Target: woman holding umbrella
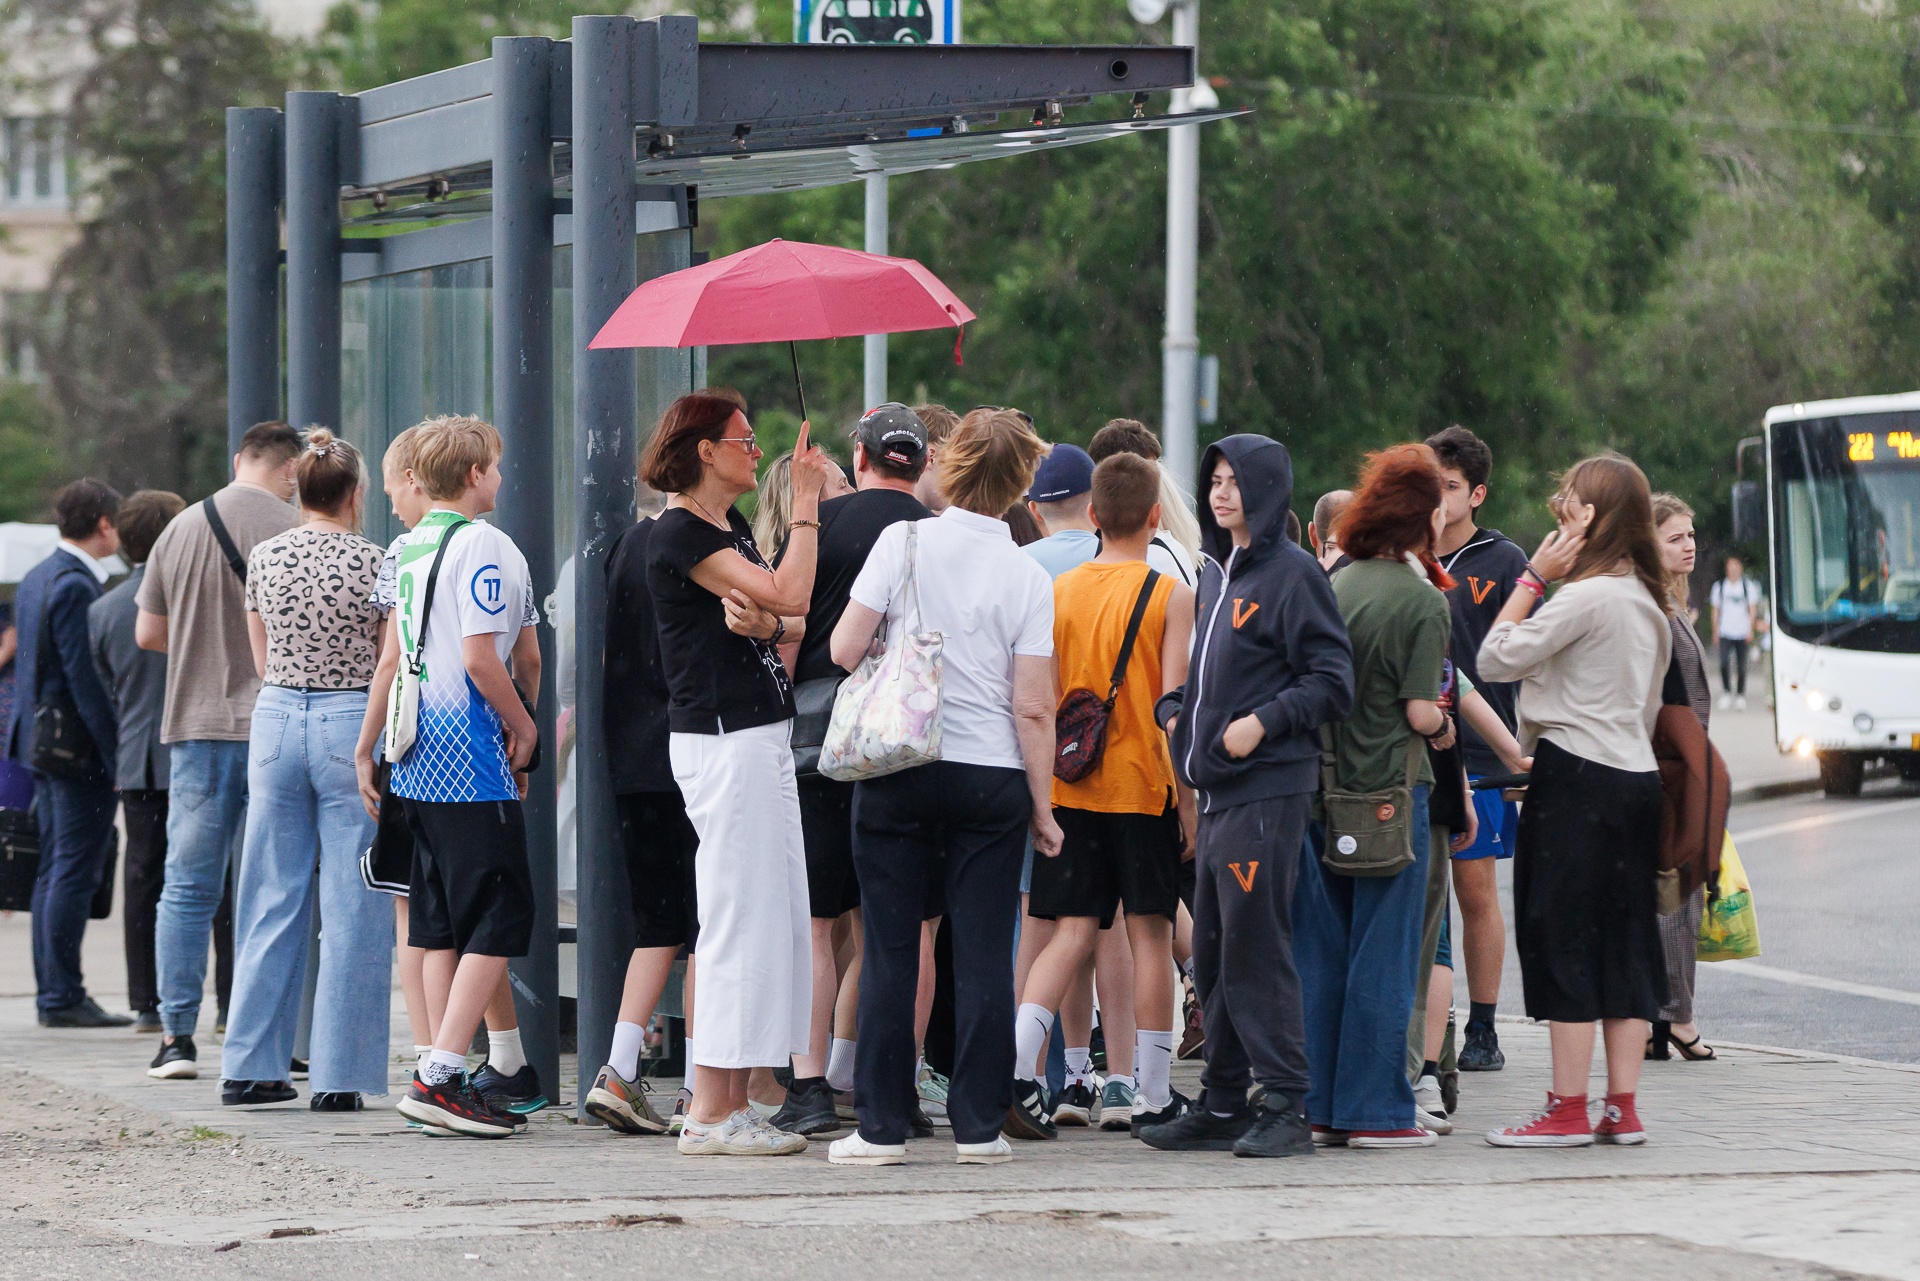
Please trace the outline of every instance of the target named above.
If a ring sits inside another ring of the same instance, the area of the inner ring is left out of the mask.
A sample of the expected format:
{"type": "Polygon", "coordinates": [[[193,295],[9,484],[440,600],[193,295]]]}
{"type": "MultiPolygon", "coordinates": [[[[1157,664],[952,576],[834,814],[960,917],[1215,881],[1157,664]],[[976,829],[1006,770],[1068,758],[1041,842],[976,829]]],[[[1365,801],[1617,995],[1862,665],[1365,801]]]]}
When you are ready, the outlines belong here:
{"type": "Polygon", "coordinates": [[[647,578],[658,622],[662,665],[669,692],[669,748],[673,773],[700,841],[694,868],[699,909],[700,1023],[690,1053],[693,1100],[678,1146],[688,1155],[770,1155],[804,1151],[806,1138],[772,1129],[748,1104],[749,1069],[782,1066],[807,1047],[811,996],[811,962],[806,871],[790,740],[794,703],[790,681],[776,649],[808,610],[817,553],[817,510],[827,462],[803,423],[793,461],[789,551],[778,571],[770,569],[755,545],[750,525],[732,504],[754,488],[760,450],[749,422],[733,399],[697,393],[676,399],[659,421],[641,467],[641,480],[671,497],[648,542],[647,578]]]}

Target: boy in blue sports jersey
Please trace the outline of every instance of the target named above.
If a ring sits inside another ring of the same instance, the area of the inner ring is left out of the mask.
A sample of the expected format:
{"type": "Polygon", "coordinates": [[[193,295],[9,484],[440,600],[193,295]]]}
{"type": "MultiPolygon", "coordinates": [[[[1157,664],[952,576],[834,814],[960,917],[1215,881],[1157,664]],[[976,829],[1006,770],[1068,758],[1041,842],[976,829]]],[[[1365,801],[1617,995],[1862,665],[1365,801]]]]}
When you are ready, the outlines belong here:
{"type": "Polygon", "coordinates": [[[402,801],[415,844],[410,887],[409,943],[424,950],[428,1007],[442,1010],[432,1048],[397,1110],[431,1129],[478,1137],[504,1137],[526,1122],[480,1095],[466,1074],[466,1051],[512,957],[524,956],[530,944],[534,903],[521,804],[523,775],[536,744],[536,729],[507,666],[516,653],[538,652],[532,627],[525,625],[532,589],[526,560],[505,533],[476,518],[492,509],[500,484],[501,438],[493,426],[471,417],[441,417],[416,427],[412,469],[433,506],[407,537],[399,559],[395,623],[403,659],[422,660],[417,727],[413,745],[393,761],[390,788],[402,801]]]}

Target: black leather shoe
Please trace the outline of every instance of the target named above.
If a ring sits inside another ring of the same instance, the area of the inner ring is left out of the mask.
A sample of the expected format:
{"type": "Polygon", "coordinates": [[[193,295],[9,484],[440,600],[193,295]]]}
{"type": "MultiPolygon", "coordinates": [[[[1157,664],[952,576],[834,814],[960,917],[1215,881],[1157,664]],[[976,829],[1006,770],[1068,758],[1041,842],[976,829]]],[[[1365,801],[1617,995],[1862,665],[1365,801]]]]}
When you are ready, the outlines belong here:
{"type": "Polygon", "coordinates": [[[831,1089],[824,1078],[796,1079],[789,1088],[786,1100],[770,1120],[774,1127],[788,1133],[811,1136],[833,1133],[841,1129],[842,1123],[835,1109],[831,1089]]]}
{"type": "Polygon", "coordinates": [[[361,1093],[352,1091],[332,1092],[314,1092],[310,1098],[310,1110],[316,1112],[356,1112],[362,1110],[363,1105],[361,1093]]]}
{"type": "Polygon", "coordinates": [[[89,996],[72,1005],[58,1010],[42,1012],[39,1019],[40,1024],[45,1027],[74,1029],[91,1028],[121,1028],[131,1026],[134,1021],[130,1016],[110,1014],[104,1010],[89,996]]]}
{"type": "Polygon", "coordinates": [[[1204,1098],[1176,1119],[1166,1123],[1142,1126],[1135,1135],[1150,1147],[1168,1151],[1233,1151],[1237,1141],[1253,1127],[1259,1115],[1254,1108],[1246,1107],[1228,1116],[1216,1116],[1207,1108],[1204,1098]]]}
{"type": "Polygon", "coordinates": [[[222,1103],[226,1106],[248,1106],[289,1102],[297,1097],[297,1092],[289,1081],[275,1081],[222,1080],[222,1103]]]}

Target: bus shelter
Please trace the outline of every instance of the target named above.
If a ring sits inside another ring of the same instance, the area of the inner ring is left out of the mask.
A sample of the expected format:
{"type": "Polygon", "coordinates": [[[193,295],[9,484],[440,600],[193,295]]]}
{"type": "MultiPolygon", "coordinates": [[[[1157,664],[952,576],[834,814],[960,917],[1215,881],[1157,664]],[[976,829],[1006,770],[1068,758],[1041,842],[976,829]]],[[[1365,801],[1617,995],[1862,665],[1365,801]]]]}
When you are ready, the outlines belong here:
{"type": "MultiPolygon", "coordinates": [[[[488,59],[356,94],[294,91],[281,108],[230,108],[227,123],[230,449],[256,420],[336,426],[376,464],[391,436],[430,413],[476,413],[498,425],[506,445],[497,521],[526,554],[543,608],[540,732],[548,747],[525,806],[538,903],[534,948],[511,972],[530,1059],[557,1100],[561,992],[576,991],[580,1061],[597,1065],[606,1055],[632,941],[626,876],[605,762],[602,724],[605,551],[634,517],[638,440],[673,397],[705,383],[700,351],[587,351],[586,344],[639,281],[690,265],[700,200],[810,188],[968,163],[1204,121],[1225,113],[1148,117],[1148,95],[1193,83],[1191,48],[1111,46],[860,46],[701,43],[695,18],[576,17],[569,40],[497,37],[488,59]],[[1104,95],[1127,95],[1132,114],[1091,123],[1066,124],[1062,109],[1104,95]]],[[[382,497],[370,496],[368,535],[384,541],[399,531],[382,497]]]]}

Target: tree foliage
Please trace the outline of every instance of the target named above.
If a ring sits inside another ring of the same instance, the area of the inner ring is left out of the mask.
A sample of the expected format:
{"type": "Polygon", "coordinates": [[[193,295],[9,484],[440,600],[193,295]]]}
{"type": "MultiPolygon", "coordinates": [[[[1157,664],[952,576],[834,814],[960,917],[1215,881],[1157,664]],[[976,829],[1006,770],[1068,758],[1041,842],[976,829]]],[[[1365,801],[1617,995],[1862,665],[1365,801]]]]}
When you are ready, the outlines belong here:
{"type": "Polygon", "coordinates": [[[277,47],[245,0],[15,0],[10,18],[32,37],[83,41],[88,61],[71,86],[68,135],[79,179],[80,239],[59,259],[45,304],[40,351],[54,400],[70,431],[70,460],[127,488],[149,484],[193,493],[218,483],[225,473],[224,113],[227,106],[275,101],[283,90],[277,47]]]}

